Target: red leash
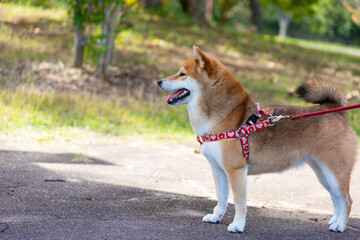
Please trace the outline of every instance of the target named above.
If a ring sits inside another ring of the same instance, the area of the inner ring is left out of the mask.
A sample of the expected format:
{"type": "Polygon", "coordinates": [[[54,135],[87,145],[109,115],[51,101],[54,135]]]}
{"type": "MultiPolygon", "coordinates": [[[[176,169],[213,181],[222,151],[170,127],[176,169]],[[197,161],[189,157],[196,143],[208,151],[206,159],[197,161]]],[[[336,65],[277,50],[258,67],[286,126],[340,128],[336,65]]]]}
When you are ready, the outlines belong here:
{"type": "Polygon", "coordinates": [[[319,115],[326,114],[343,111],[359,108],[360,108],[360,104],[357,104],[353,105],[342,107],[325,110],[316,112],[309,113],[297,115],[291,116],[289,117],[293,120],[301,119],[304,118],[319,115]]]}

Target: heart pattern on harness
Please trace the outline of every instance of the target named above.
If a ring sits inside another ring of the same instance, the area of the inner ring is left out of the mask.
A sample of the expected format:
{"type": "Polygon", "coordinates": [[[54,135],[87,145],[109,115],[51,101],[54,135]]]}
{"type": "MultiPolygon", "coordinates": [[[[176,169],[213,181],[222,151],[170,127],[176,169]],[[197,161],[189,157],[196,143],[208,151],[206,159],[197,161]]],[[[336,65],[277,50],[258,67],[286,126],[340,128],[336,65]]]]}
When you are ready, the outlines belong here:
{"type": "Polygon", "coordinates": [[[218,136],[216,135],[211,135],[213,134],[209,135],[209,136],[212,141],[217,140],[218,136]]]}
{"type": "Polygon", "coordinates": [[[240,129],[236,130],[229,131],[218,134],[212,134],[200,137],[198,137],[198,142],[201,144],[206,141],[214,141],[232,138],[236,138],[234,137],[240,138],[241,148],[242,146],[243,155],[246,161],[249,159],[250,150],[249,148],[248,135],[251,133],[264,128],[267,127],[271,126],[271,122],[270,118],[256,124],[250,124],[252,125],[247,124],[243,125],[240,129]]]}
{"type": "Polygon", "coordinates": [[[227,137],[231,138],[235,135],[235,131],[231,131],[226,133],[227,137]]]}

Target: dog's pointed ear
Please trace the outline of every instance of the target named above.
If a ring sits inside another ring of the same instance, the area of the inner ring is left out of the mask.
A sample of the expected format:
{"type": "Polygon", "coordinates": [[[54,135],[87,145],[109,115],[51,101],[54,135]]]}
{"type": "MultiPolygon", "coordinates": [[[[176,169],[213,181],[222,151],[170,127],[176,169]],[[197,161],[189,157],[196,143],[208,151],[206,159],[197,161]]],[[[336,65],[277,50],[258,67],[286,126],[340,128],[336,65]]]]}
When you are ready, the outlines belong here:
{"type": "Polygon", "coordinates": [[[196,61],[197,61],[198,67],[201,69],[199,70],[204,70],[208,64],[209,64],[210,60],[198,47],[194,45],[193,48],[194,53],[196,61]]]}

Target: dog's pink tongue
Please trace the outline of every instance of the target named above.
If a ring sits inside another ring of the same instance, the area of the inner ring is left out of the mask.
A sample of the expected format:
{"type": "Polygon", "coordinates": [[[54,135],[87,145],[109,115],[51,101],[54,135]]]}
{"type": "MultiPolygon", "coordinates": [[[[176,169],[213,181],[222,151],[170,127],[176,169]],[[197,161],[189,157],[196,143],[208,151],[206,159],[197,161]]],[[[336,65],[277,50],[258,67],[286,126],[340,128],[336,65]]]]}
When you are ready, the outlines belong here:
{"type": "Polygon", "coordinates": [[[181,94],[185,89],[181,89],[172,94],[167,96],[166,101],[165,99],[164,104],[167,104],[169,100],[175,98],[181,94]]]}

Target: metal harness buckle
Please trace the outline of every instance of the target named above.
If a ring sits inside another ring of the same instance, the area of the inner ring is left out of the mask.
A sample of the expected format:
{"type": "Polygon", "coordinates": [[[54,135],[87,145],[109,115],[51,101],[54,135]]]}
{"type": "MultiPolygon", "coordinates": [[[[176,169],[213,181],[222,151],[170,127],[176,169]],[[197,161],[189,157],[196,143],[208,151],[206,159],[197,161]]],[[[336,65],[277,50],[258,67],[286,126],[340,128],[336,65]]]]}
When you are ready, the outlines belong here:
{"type": "Polygon", "coordinates": [[[241,126],[241,127],[237,129],[238,134],[239,133],[237,137],[238,138],[240,138],[244,136],[249,134],[249,132],[246,126],[245,125],[241,126]],[[244,131],[245,132],[242,132],[242,128],[244,131]]]}

